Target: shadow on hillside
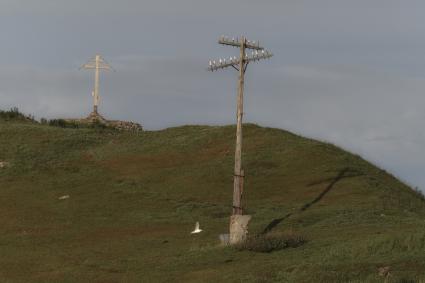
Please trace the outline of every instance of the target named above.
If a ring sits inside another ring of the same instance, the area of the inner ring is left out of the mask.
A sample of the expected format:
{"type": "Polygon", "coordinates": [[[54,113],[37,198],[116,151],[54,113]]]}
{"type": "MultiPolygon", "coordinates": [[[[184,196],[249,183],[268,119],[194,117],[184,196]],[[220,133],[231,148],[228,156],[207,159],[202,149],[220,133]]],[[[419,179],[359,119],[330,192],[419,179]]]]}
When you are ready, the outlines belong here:
{"type": "Polygon", "coordinates": [[[308,184],[308,186],[312,186],[330,182],[326,188],[312,201],[305,204],[296,212],[286,214],[286,215],[280,218],[274,219],[270,222],[262,232],[263,235],[269,232],[282,222],[294,214],[298,212],[301,213],[305,211],[318,202],[327,194],[332,190],[339,181],[345,178],[349,178],[356,177],[363,175],[364,174],[354,170],[347,167],[341,170],[336,177],[329,178],[308,184]],[[355,173],[353,174],[346,174],[348,173],[355,173]]]}

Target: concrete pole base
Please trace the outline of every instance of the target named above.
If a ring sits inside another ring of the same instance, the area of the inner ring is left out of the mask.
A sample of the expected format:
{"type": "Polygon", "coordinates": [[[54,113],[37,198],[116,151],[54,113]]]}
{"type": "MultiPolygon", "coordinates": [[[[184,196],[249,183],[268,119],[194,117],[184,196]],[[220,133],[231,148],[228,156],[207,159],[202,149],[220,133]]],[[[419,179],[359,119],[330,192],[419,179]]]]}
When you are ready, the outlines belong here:
{"type": "Polygon", "coordinates": [[[252,217],[253,216],[247,215],[232,215],[230,218],[230,231],[229,244],[232,245],[238,244],[243,242],[246,240],[248,233],[248,224],[252,217]]]}

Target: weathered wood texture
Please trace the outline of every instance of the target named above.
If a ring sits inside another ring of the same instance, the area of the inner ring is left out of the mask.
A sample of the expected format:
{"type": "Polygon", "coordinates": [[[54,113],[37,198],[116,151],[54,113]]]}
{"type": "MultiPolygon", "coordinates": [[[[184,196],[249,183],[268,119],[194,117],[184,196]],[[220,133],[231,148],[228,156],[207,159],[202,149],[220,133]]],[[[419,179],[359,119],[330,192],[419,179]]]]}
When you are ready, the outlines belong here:
{"type": "Polygon", "coordinates": [[[240,51],[239,81],[238,87],[237,108],[237,123],[236,140],[235,157],[234,180],[233,205],[233,215],[242,215],[243,213],[242,205],[241,201],[241,197],[243,189],[243,179],[244,177],[242,171],[242,133],[243,111],[243,103],[244,81],[245,65],[246,63],[245,58],[246,40],[243,36],[241,40],[240,51]]]}

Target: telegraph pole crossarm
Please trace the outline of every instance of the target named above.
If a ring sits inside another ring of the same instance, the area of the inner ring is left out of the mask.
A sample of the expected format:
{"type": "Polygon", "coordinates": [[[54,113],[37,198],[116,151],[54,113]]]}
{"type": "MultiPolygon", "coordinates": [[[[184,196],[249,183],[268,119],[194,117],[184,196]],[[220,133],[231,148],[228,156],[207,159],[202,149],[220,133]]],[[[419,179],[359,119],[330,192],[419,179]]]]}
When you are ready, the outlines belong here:
{"type": "Polygon", "coordinates": [[[241,61],[245,61],[246,64],[244,66],[246,72],[247,65],[251,62],[255,62],[264,59],[272,58],[273,54],[260,46],[258,42],[251,41],[245,40],[246,44],[242,44],[242,40],[236,39],[231,40],[226,37],[220,37],[219,43],[223,45],[228,45],[236,47],[256,50],[249,55],[245,54],[244,58],[231,57],[228,59],[210,60],[208,70],[211,71],[216,71],[220,69],[224,69],[228,67],[232,67],[239,71],[238,67],[241,61]]]}

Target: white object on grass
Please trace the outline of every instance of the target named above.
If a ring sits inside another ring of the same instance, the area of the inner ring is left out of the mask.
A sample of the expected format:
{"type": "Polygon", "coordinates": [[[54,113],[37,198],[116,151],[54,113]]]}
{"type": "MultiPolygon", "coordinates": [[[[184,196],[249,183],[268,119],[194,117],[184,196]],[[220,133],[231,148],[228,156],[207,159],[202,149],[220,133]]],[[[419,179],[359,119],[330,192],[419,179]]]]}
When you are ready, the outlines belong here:
{"type": "Polygon", "coordinates": [[[60,200],[64,200],[69,198],[71,196],[67,195],[65,195],[58,198],[60,200]]]}
{"type": "Polygon", "coordinates": [[[4,161],[0,161],[0,168],[5,168],[10,164],[8,162],[4,161]]]}

